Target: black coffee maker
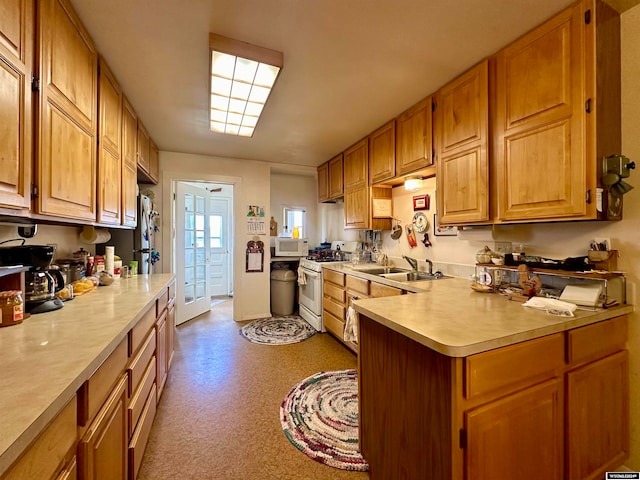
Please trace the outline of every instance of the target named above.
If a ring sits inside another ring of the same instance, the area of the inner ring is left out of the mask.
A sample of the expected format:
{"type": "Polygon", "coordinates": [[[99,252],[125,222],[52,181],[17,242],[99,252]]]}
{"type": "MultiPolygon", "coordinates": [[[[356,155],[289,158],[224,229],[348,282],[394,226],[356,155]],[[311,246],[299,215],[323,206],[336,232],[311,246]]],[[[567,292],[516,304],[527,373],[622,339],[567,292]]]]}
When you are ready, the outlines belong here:
{"type": "Polygon", "coordinates": [[[25,308],[27,312],[34,314],[57,310],[64,305],[62,301],[56,297],[55,293],[64,287],[64,279],[59,271],[48,268],[52,262],[55,251],[55,246],[23,245],[8,247],[0,247],[0,266],[22,265],[30,267],[25,274],[25,308]]]}

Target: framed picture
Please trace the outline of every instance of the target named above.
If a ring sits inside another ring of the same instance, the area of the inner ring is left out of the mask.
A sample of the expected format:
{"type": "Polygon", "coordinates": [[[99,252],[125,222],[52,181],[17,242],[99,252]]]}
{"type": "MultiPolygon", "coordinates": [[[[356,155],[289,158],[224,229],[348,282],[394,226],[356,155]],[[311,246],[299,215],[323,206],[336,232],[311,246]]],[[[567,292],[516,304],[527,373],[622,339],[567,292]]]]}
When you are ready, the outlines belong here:
{"type": "Polygon", "coordinates": [[[437,219],[437,214],[434,213],[433,222],[434,236],[457,236],[458,232],[458,228],[454,226],[439,226],[437,219]]]}
{"type": "Polygon", "coordinates": [[[424,194],[424,195],[413,196],[413,209],[414,211],[421,210],[428,210],[430,207],[430,198],[428,194],[424,194]]]}

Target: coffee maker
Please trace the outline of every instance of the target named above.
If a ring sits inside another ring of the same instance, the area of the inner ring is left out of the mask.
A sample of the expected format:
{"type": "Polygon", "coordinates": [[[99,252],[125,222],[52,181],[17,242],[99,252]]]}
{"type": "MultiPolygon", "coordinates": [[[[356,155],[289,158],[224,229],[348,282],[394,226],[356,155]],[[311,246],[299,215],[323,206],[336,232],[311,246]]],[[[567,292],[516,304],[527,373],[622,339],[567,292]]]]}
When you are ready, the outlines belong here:
{"type": "Polygon", "coordinates": [[[25,310],[31,314],[42,313],[59,309],[64,305],[62,301],[56,297],[55,293],[64,287],[64,279],[60,272],[49,268],[55,252],[55,246],[23,245],[10,247],[0,247],[0,266],[22,265],[30,268],[25,273],[25,310]]]}

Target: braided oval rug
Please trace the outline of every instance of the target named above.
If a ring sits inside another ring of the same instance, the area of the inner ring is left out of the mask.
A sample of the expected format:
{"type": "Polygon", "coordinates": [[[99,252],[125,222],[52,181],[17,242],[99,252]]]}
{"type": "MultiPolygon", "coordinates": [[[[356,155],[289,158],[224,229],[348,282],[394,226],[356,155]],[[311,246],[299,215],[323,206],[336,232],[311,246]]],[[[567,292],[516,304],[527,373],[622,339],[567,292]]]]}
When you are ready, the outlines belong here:
{"type": "Polygon", "coordinates": [[[301,317],[296,315],[284,315],[255,320],[241,328],[239,332],[241,336],[253,343],[272,345],[280,345],[296,343],[308,339],[316,333],[315,329],[301,317]]]}
{"type": "Polygon", "coordinates": [[[358,387],[356,369],[321,372],[306,378],[293,387],[283,400],[280,410],[280,420],[285,435],[294,446],[314,460],[336,468],[355,471],[367,471],[368,467],[359,450],[358,423],[358,387]]]}

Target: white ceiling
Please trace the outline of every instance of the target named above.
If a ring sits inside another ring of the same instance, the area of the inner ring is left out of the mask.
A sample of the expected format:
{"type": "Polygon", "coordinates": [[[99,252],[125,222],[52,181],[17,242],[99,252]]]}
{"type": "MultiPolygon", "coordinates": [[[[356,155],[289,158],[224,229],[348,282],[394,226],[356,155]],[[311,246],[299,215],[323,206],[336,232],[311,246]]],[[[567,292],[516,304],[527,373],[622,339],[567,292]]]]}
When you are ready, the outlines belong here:
{"type": "Polygon", "coordinates": [[[160,150],[318,166],[449,81],[574,1],[569,0],[159,0],[70,0],[160,150]],[[209,50],[209,31],[284,52],[284,66],[252,139],[212,133],[209,129],[209,50]]]}

